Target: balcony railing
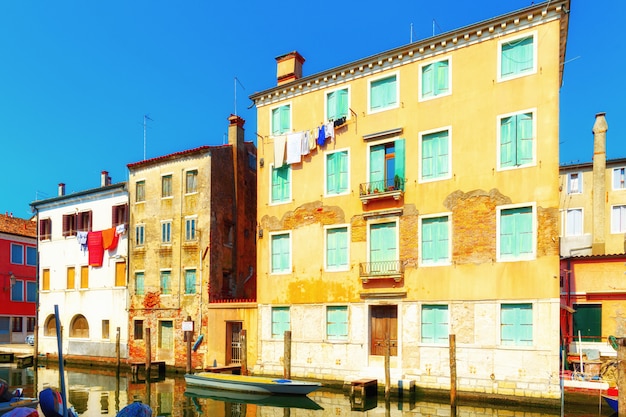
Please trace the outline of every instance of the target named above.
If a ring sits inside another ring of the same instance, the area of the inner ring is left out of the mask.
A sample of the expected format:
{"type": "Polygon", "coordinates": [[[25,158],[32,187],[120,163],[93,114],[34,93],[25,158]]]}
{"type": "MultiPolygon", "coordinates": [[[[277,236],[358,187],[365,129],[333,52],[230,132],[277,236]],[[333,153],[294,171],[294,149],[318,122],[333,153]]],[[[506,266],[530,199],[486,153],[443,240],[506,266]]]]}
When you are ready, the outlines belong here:
{"type": "Polygon", "coordinates": [[[371,199],[393,198],[398,201],[404,191],[405,180],[396,175],[395,177],[382,180],[365,183],[361,183],[359,189],[359,194],[363,204],[367,204],[371,199]]]}
{"type": "Polygon", "coordinates": [[[367,283],[369,279],[384,279],[391,278],[398,282],[403,278],[404,270],[403,263],[399,260],[394,260],[392,261],[384,261],[360,263],[359,270],[360,276],[363,282],[367,283]]]}

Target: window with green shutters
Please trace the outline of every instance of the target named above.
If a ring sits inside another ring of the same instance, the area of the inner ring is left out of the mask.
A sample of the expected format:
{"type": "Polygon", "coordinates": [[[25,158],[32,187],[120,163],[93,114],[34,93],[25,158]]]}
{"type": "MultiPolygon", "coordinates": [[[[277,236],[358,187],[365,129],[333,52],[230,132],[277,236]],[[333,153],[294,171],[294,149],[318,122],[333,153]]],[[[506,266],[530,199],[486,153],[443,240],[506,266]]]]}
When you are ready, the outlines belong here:
{"type": "Polygon", "coordinates": [[[291,183],[290,185],[291,169],[289,165],[284,165],[278,169],[272,166],[271,173],[272,176],[271,181],[271,202],[274,203],[290,202],[291,183]]]}
{"type": "Polygon", "coordinates": [[[448,94],[450,91],[449,84],[450,86],[449,69],[449,59],[444,60],[425,65],[421,67],[421,98],[431,98],[448,94]]]}
{"type": "Polygon", "coordinates": [[[533,122],[533,112],[528,112],[500,118],[500,167],[516,167],[530,164],[534,161],[533,152],[534,145],[533,122]]]}
{"type": "Polygon", "coordinates": [[[171,294],[171,271],[161,271],[160,276],[160,290],[163,295],[171,294]]]}
{"type": "Polygon", "coordinates": [[[291,237],[290,233],[271,234],[271,273],[275,274],[286,273],[291,273],[291,237]]]}
{"type": "Polygon", "coordinates": [[[379,191],[381,192],[392,187],[396,189],[404,190],[405,164],[405,139],[398,139],[394,141],[370,146],[369,186],[370,192],[379,191]]]}
{"type": "Polygon", "coordinates": [[[326,94],[326,107],[327,115],[326,119],[330,121],[336,120],[343,117],[347,117],[349,112],[348,107],[348,95],[349,93],[347,88],[333,91],[326,94]]]}
{"type": "Polygon", "coordinates": [[[326,195],[343,194],[348,191],[348,172],[349,158],[347,149],[342,151],[334,152],[326,154],[326,195]]]}
{"type": "Polygon", "coordinates": [[[390,108],[396,107],[398,103],[397,75],[393,75],[391,76],[371,81],[370,82],[370,103],[369,108],[370,112],[375,112],[384,110],[390,108]]]}
{"type": "Polygon", "coordinates": [[[326,270],[348,270],[348,227],[334,227],[326,229],[326,270]]]}
{"type": "Polygon", "coordinates": [[[399,258],[398,251],[398,245],[397,222],[392,222],[371,224],[369,231],[369,252],[370,272],[375,274],[398,273],[398,262],[399,258]]]}
{"type": "Polygon", "coordinates": [[[272,135],[278,135],[290,132],[291,128],[291,105],[284,105],[279,107],[273,108],[271,111],[271,131],[272,135]]]}
{"type": "Polygon", "coordinates": [[[449,250],[449,216],[440,216],[442,217],[423,218],[421,222],[421,257],[422,263],[427,265],[444,264],[449,263],[450,259],[449,250]]]}
{"type": "Polygon", "coordinates": [[[443,131],[422,135],[421,145],[422,149],[421,156],[421,180],[432,180],[450,177],[449,133],[448,129],[443,131]]]}
{"type": "Polygon", "coordinates": [[[535,68],[535,63],[534,38],[532,35],[526,37],[515,39],[501,43],[500,60],[500,79],[506,79],[511,78],[534,72],[535,68]]]}
{"type": "Polygon", "coordinates": [[[501,316],[500,320],[501,330],[501,345],[524,346],[530,346],[533,342],[533,315],[532,304],[528,303],[522,303],[518,304],[501,304],[501,316]]]}
{"type": "Polygon", "coordinates": [[[185,270],[185,294],[196,294],[196,271],[195,269],[185,270]]]}
{"type": "Polygon", "coordinates": [[[285,331],[290,331],[290,314],[289,307],[272,307],[271,313],[272,315],[272,338],[276,339],[280,339],[284,337],[285,331]]]}
{"type": "Polygon", "coordinates": [[[502,209],[500,212],[499,225],[500,229],[499,234],[499,259],[504,260],[531,259],[534,253],[534,248],[533,211],[532,207],[520,207],[518,208],[502,209]]]}
{"type": "Polygon", "coordinates": [[[423,305],[421,315],[421,339],[422,343],[444,344],[448,344],[449,336],[449,320],[448,305],[423,305]]]}
{"type": "Polygon", "coordinates": [[[144,295],[145,293],[144,287],[145,283],[144,276],[144,272],[136,272],[135,275],[135,291],[136,295],[144,295]]]}
{"type": "Polygon", "coordinates": [[[328,306],[326,311],[327,319],[327,338],[330,340],[346,340],[348,337],[348,310],[347,306],[328,306]]]}

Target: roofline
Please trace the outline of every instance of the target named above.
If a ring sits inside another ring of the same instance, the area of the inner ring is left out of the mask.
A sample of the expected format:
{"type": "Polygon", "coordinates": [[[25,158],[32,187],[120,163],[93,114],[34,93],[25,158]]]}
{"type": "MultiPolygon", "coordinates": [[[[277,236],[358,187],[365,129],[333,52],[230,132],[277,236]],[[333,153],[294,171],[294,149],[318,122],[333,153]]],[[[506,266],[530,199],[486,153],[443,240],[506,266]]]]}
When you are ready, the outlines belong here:
{"type": "Polygon", "coordinates": [[[32,209],[36,210],[40,206],[46,205],[52,203],[79,197],[86,195],[99,193],[101,192],[110,191],[114,190],[118,188],[124,190],[126,187],[126,181],[117,183],[105,186],[81,191],[54,197],[49,199],[33,201],[30,205],[32,209]]]}
{"type": "Polygon", "coordinates": [[[355,61],[295,80],[291,82],[275,86],[259,92],[254,93],[248,97],[255,102],[263,96],[279,90],[293,90],[309,83],[318,83],[320,78],[328,77],[335,78],[339,73],[345,76],[345,72],[354,72],[356,68],[361,68],[372,63],[380,65],[397,57],[401,60],[404,55],[412,56],[415,52],[423,55],[425,51],[432,51],[444,48],[449,44],[456,45],[462,41],[473,43],[485,33],[492,33],[497,26],[506,25],[510,22],[515,25],[519,24],[521,16],[531,20],[535,15],[544,16],[549,8],[560,15],[561,27],[559,59],[560,63],[560,85],[562,84],[565,54],[569,20],[570,0],[562,0],[556,1],[548,0],[502,15],[498,16],[421,40],[392,49],[355,61]]]}
{"type": "MultiPolygon", "coordinates": [[[[567,171],[575,169],[588,168],[593,168],[593,162],[585,162],[583,163],[579,163],[567,165],[560,165],[559,170],[562,171],[567,171]]],[[[606,165],[626,165],[626,157],[622,158],[608,159],[606,161],[606,165]]]]}
{"type": "Polygon", "coordinates": [[[617,260],[626,258],[626,253],[618,254],[606,254],[586,255],[576,256],[562,257],[560,261],[577,260],[584,260],[607,259],[613,259],[617,260]]]}

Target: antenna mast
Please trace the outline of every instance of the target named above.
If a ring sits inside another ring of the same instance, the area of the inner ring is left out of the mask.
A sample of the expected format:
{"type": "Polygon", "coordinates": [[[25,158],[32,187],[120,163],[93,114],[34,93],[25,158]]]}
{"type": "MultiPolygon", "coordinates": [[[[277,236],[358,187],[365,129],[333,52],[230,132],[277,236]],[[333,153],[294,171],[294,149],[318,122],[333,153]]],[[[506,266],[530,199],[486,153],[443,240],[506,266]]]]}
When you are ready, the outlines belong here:
{"type": "Polygon", "coordinates": [[[147,129],[147,120],[153,121],[152,120],[146,113],[143,117],[143,159],[146,160],[146,141],[147,133],[146,135],[147,129]]]}
{"type": "Polygon", "coordinates": [[[234,77],[234,115],[237,116],[237,82],[245,91],[245,87],[242,84],[238,79],[237,77],[234,77]]]}

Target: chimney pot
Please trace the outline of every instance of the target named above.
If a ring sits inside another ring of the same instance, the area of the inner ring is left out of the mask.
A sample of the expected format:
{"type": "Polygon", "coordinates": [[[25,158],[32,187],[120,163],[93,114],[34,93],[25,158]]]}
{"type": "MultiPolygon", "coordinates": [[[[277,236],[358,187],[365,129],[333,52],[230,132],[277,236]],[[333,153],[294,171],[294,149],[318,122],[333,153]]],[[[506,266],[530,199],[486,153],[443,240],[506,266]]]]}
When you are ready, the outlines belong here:
{"type": "Polygon", "coordinates": [[[102,187],[107,186],[111,184],[111,178],[108,174],[108,171],[102,171],[101,174],[101,185],[102,187]]]}
{"type": "Polygon", "coordinates": [[[65,194],[65,183],[59,183],[58,186],[58,196],[64,196],[65,194]]]}
{"type": "Polygon", "coordinates": [[[228,143],[235,147],[239,147],[243,145],[244,139],[244,128],[245,120],[239,116],[231,114],[228,118],[229,123],[228,134],[228,143]]]}
{"type": "Polygon", "coordinates": [[[302,67],[305,60],[297,51],[294,51],[275,58],[277,63],[277,84],[280,85],[302,78],[302,67]]]}

